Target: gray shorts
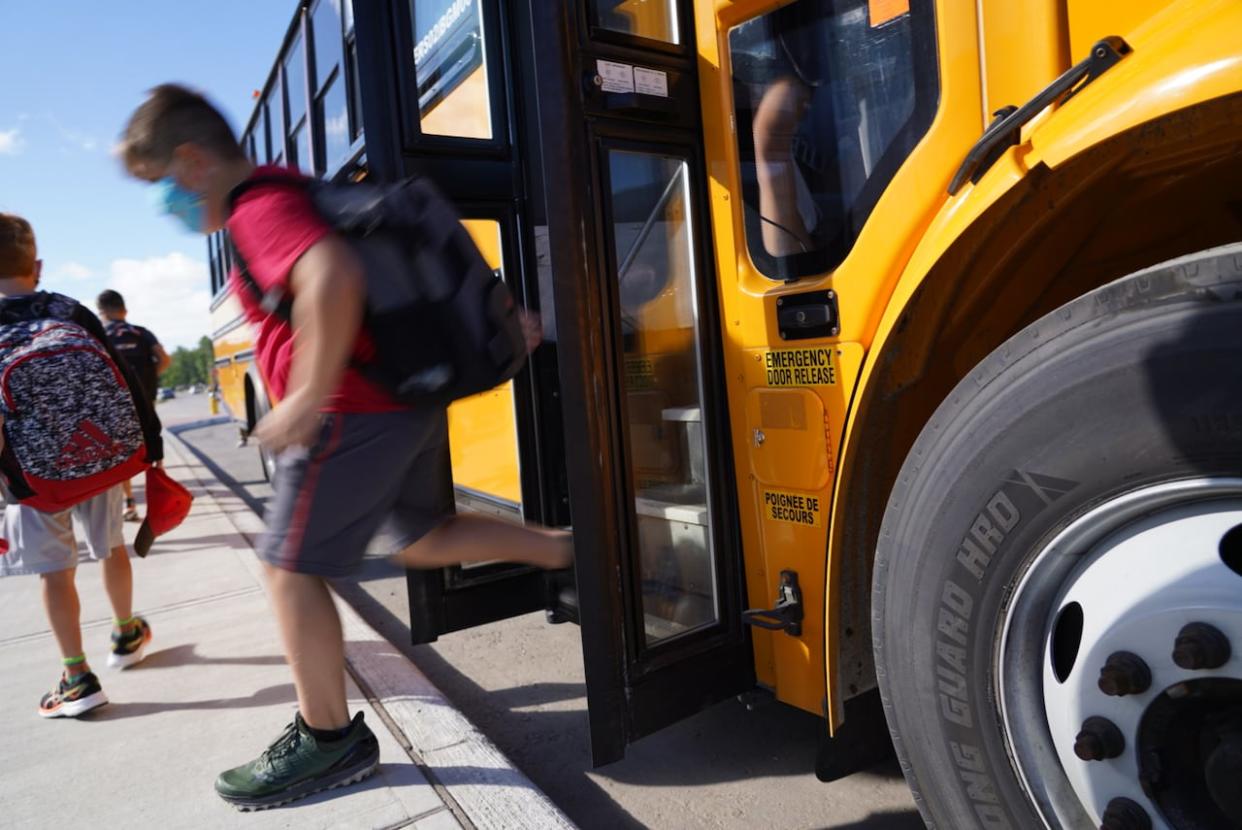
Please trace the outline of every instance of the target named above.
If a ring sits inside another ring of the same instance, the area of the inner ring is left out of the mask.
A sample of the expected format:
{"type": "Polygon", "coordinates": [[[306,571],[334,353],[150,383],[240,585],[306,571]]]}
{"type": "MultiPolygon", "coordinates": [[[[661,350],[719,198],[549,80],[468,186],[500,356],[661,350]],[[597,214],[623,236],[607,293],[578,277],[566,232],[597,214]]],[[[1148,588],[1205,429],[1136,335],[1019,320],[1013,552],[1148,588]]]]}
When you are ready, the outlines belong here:
{"type": "Polygon", "coordinates": [[[62,512],[48,513],[17,503],[5,504],[2,537],[9,543],[9,552],[0,556],[0,576],[50,573],[75,568],[79,560],[75,527],[85,541],[90,557],[96,560],[106,559],[112,549],[125,544],[123,534],[123,491],[119,486],[62,512]]]}
{"type": "Polygon", "coordinates": [[[388,413],[325,414],[319,439],[311,449],[293,447],[278,455],[273,483],[274,495],[265,513],[266,531],[259,543],[259,557],[269,564],[287,570],[332,578],[347,575],[357,567],[373,537],[382,527],[393,541],[394,552],[418,540],[454,511],[445,409],[436,407],[388,413]]]}

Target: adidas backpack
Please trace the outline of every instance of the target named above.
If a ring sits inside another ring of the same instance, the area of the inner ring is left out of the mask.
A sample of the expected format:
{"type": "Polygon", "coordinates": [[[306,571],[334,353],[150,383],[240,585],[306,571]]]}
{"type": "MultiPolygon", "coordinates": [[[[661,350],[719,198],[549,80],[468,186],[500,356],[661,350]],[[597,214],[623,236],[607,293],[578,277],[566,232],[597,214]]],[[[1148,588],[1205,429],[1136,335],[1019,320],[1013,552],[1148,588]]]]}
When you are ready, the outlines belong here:
{"type": "MultiPolygon", "coordinates": [[[[352,243],[364,264],[366,288],[365,327],[375,344],[376,362],[356,368],[391,391],[400,402],[444,404],[492,388],[513,377],[524,363],[527,351],[515,301],[508,287],[488,265],[451,204],[426,178],[413,178],[393,185],[324,183],[310,179],[266,175],[245,181],[229,195],[231,204],[245,191],[261,184],[306,188],[320,216],[352,243]]],[[[235,257],[243,286],[255,295],[266,312],[289,319],[293,300],[278,288],[264,294],[234,245],[235,257]]]]}
{"type": "Polygon", "coordinates": [[[143,429],[125,378],[103,345],[78,323],[56,317],[0,324],[0,411],[3,415],[9,490],[19,502],[46,512],[58,512],[103,492],[147,469],[143,429]]]}

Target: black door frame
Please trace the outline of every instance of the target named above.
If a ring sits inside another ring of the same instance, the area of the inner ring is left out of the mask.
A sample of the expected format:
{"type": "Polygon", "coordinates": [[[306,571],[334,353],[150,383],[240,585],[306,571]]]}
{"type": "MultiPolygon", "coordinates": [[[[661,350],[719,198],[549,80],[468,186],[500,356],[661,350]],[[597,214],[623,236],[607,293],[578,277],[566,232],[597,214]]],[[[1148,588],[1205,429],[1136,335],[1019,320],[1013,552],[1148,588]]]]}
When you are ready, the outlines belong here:
{"type": "Polygon", "coordinates": [[[566,452],[577,557],[576,568],[593,760],[597,766],[621,759],[628,743],[754,684],[750,635],[739,619],[745,601],[724,383],[720,361],[719,332],[701,141],[690,3],[678,2],[688,40],[679,48],[647,48],[637,39],[608,35],[595,41],[596,29],[587,25],[585,4],[530,1],[543,150],[556,158],[545,158],[548,221],[558,330],[562,342],[574,345],[560,354],[566,452]],[[642,628],[637,568],[632,566],[636,528],[626,454],[627,426],[620,391],[621,343],[613,282],[607,176],[601,168],[607,145],[641,145],[650,150],[673,149],[691,165],[696,263],[700,271],[701,347],[707,360],[704,407],[715,410],[716,439],[707,445],[725,453],[712,482],[713,514],[720,596],[718,624],[647,650],[642,628]],[[691,96],[696,105],[688,109],[624,95],[601,95],[591,81],[597,57],[667,69],[671,92],[691,96]],[[566,169],[574,182],[553,195],[557,176],[562,183],[566,169]]]}
{"type": "MultiPolygon", "coordinates": [[[[373,181],[389,182],[415,175],[428,175],[457,206],[465,218],[491,220],[500,223],[505,273],[525,306],[538,311],[535,258],[526,186],[531,177],[520,150],[529,140],[528,115],[515,105],[514,96],[531,58],[519,46],[528,41],[514,36],[514,27],[520,25],[508,0],[482,3],[485,69],[491,94],[492,139],[464,139],[421,133],[413,61],[413,37],[408,0],[381,0],[356,6],[355,19],[367,163],[373,181]]],[[[459,567],[407,572],[411,638],[414,643],[433,642],[439,635],[548,607],[552,588],[547,573],[525,566],[506,564],[464,570],[459,567]]],[[[559,447],[550,446],[540,428],[540,415],[557,392],[548,385],[547,356],[537,353],[513,381],[524,518],[541,523],[561,523],[565,511],[556,509],[562,497],[545,485],[544,470],[559,462],[559,447]]]]}

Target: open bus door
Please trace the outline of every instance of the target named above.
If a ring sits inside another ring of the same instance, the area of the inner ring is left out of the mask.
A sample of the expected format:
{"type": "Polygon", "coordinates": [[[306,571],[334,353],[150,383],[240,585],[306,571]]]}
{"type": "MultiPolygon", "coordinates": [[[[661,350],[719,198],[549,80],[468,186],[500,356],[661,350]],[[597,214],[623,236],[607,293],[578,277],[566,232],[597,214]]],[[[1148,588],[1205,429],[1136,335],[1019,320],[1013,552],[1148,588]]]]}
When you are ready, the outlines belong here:
{"type": "Polygon", "coordinates": [[[744,595],[729,425],[719,339],[721,335],[708,218],[693,20],[690,2],[603,0],[557,3],[527,0],[534,43],[552,275],[557,321],[566,458],[575,536],[578,615],[582,633],[593,756],[596,765],[618,760],[630,742],[754,685],[751,639],[742,623],[744,595]]]}
{"type": "MultiPolygon", "coordinates": [[[[528,296],[535,268],[518,134],[523,122],[513,107],[513,84],[509,68],[517,62],[506,9],[502,4],[415,0],[411,2],[357,3],[352,11],[356,30],[360,105],[365,114],[368,175],[382,182],[426,174],[454,202],[483,254],[526,306],[538,309],[538,296],[528,296]]],[[[555,367],[543,349],[514,380],[498,388],[454,403],[448,413],[452,476],[458,510],[480,511],[511,520],[553,525],[568,524],[567,502],[551,495],[562,476],[545,469],[540,431],[555,421],[555,415],[537,416],[555,392],[555,367]]],[[[555,590],[548,575],[538,569],[503,562],[407,572],[412,642],[429,643],[443,634],[546,608],[555,590]]]]}
{"type": "Polygon", "coordinates": [[[457,203],[471,230],[529,307],[542,308],[550,336],[504,398],[455,404],[450,431],[459,508],[485,509],[547,524],[573,523],[576,563],[572,578],[504,564],[409,574],[412,638],[425,643],[444,633],[542,608],[581,627],[594,762],[600,765],[621,758],[628,743],[754,685],[751,640],[741,618],[744,589],[710,236],[690,3],[659,0],[638,4],[616,0],[465,2],[415,0],[357,5],[358,48],[370,170],[384,181],[425,172],[457,203]],[[513,426],[504,440],[480,439],[478,428],[502,422],[506,406],[513,426]],[[494,474],[511,463],[500,451],[507,440],[515,472],[506,484],[494,474]]]}

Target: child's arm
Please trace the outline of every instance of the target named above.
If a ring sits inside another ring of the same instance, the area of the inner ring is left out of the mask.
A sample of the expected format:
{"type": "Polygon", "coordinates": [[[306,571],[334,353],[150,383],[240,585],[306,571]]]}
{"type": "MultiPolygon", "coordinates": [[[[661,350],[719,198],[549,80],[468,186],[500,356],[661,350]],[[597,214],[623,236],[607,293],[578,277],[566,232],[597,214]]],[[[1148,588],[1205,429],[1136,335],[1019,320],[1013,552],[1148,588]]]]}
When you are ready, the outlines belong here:
{"type": "Polygon", "coordinates": [[[273,453],[289,446],[311,446],[319,425],[318,413],[327,397],[338,388],[352,353],[363,318],[365,287],[362,266],[349,244],[336,234],[330,234],[312,245],[298,260],[290,273],[289,286],[292,297],[293,356],[286,395],[271,413],[256,426],[254,434],[273,453]]]}

